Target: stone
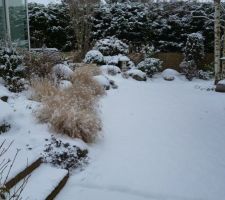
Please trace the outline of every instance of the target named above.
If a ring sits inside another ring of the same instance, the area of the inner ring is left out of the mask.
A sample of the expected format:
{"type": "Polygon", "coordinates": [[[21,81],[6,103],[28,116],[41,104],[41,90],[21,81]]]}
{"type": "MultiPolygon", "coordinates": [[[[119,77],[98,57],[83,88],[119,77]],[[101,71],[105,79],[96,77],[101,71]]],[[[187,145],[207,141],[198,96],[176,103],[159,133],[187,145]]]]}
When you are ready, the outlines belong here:
{"type": "Polygon", "coordinates": [[[4,102],[8,103],[6,102],[8,102],[8,98],[10,97],[7,96],[2,96],[0,99],[4,102]]]}
{"type": "Polygon", "coordinates": [[[215,91],[218,92],[225,93],[225,84],[218,83],[216,86],[216,87],[215,91]]]}

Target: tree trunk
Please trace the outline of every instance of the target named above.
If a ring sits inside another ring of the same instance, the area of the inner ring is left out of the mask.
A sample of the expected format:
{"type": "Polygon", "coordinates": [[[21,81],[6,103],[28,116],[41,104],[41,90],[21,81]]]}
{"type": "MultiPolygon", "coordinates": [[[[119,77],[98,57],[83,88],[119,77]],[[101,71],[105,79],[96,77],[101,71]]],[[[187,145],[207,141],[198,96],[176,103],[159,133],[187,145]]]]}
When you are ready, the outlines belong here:
{"type": "Polygon", "coordinates": [[[220,4],[220,0],[214,0],[215,13],[214,15],[215,19],[214,26],[214,49],[214,59],[215,77],[215,82],[216,84],[219,80],[220,79],[219,76],[221,69],[220,70],[221,66],[220,68],[221,61],[220,63],[221,46],[220,25],[220,9],[221,11],[220,4]]]}

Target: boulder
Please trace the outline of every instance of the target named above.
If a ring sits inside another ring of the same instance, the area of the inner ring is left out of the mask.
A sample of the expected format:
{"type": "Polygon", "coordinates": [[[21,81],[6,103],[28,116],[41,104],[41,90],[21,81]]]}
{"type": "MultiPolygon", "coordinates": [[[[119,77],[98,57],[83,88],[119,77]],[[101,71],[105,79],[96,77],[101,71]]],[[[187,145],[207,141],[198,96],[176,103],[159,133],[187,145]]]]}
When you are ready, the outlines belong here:
{"type": "Polygon", "coordinates": [[[221,82],[220,80],[216,86],[215,92],[216,90],[216,92],[220,92],[225,93],[225,80],[221,80],[221,82]]]}
{"type": "Polygon", "coordinates": [[[162,73],[162,75],[163,79],[167,81],[171,81],[175,80],[176,76],[180,75],[179,72],[175,71],[177,70],[169,69],[165,69],[162,73]]]}
{"type": "Polygon", "coordinates": [[[138,81],[146,81],[147,79],[146,73],[145,73],[140,70],[136,69],[133,69],[129,70],[125,73],[134,79],[138,81]]]}
{"type": "Polygon", "coordinates": [[[8,98],[10,97],[7,96],[4,96],[0,97],[0,99],[4,102],[8,102],[8,98]]]}

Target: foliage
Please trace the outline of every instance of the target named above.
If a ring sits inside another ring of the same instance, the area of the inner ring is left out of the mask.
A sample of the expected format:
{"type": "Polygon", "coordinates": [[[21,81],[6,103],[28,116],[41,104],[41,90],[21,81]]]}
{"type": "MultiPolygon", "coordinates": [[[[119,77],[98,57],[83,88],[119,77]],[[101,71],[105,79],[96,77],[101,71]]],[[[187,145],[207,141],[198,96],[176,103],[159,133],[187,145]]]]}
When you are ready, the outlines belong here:
{"type": "Polygon", "coordinates": [[[100,51],[104,56],[111,56],[120,54],[125,55],[127,55],[129,52],[129,46],[120,40],[114,37],[108,37],[103,39],[102,39],[96,42],[96,43],[93,49],[100,51]]]}
{"type": "Polygon", "coordinates": [[[79,167],[82,167],[83,164],[87,163],[87,158],[88,150],[85,149],[83,150],[76,146],[68,143],[65,143],[58,139],[52,136],[50,142],[49,140],[50,143],[45,145],[45,149],[43,155],[44,162],[49,163],[50,163],[54,166],[71,171],[79,167]]]}
{"type": "Polygon", "coordinates": [[[34,88],[35,92],[39,94],[44,97],[45,98],[41,98],[43,105],[39,111],[38,110],[37,116],[41,122],[49,123],[56,132],[64,134],[74,138],[79,138],[86,142],[92,142],[97,138],[98,134],[101,129],[101,121],[98,112],[97,106],[99,97],[104,94],[104,89],[94,80],[92,76],[92,72],[86,67],[82,67],[75,70],[72,79],[72,86],[63,90],[57,90],[53,82],[49,84],[49,90],[48,92],[49,96],[45,96],[45,91],[44,87],[46,85],[41,86],[42,82],[40,82],[40,87],[34,88]],[[44,94],[42,95],[42,91],[44,91],[44,94]]]}
{"type": "Polygon", "coordinates": [[[69,13],[69,7],[65,4],[50,4],[46,6],[36,3],[29,3],[29,18],[30,26],[31,44],[33,48],[41,48],[44,44],[48,47],[52,47],[57,48],[64,51],[69,51],[74,49],[75,43],[75,35],[71,20],[69,13]]]}
{"type": "Polygon", "coordinates": [[[25,68],[22,64],[23,57],[20,55],[19,54],[15,48],[11,47],[0,47],[0,77],[2,77],[4,79],[6,86],[10,91],[15,92],[19,92],[23,90],[25,81],[24,82],[25,74],[25,68]]]}
{"type": "Polygon", "coordinates": [[[162,61],[158,60],[160,59],[152,58],[146,58],[146,59],[139,63],[137,66],[138,69],[146,73],[148,77],[152,77],[155,73],[160,72],[160,71],[162,68],[161,63],[162,65],[162,61]]]}
{"type": "Polygon", "coordinates": [[[85,56],[84,62],[88,64],[92,63],[101,64],[103,63],[104,59],[104,58],[101,52],[97,50],[90,50],[90,52],[89,50],[85,56]]]}
{"type": "Polygon", "coordinates": [[[192,80],[198,74],[197,69],[198,69],[202,68],[200,64],[204,56],[204,39],[201,33],[191,33],[193,34],[189,34],[188,37],[184,51],[184,59],[180,66],[181,68],[182,73],[185,75],[188,80],[192,80]]]}
{"type": "Polygon", "coordinates": [[[62,62],[62,59],[58,52],[54,52],[43,51],[41,52],[27,52],[24,57],[23,61],[25,66],[27,66],[26,71],[27,76],[31,79],[32,78],[36,77],[43,78],[50,77],[52,73],[53,67],[57,64],[62,62]]]}

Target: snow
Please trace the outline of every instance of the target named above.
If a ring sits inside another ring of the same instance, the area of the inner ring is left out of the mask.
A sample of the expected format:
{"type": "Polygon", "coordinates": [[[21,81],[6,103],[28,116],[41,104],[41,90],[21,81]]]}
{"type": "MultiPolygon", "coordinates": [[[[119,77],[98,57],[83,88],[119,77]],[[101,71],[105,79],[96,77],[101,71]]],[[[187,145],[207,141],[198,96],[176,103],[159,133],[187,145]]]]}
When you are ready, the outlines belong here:
{"type": "Polygon", "coordinates": [[[131,76],[132,76],[136,75],[142,78],[146,78],[146,74],[140,70],[136,69],[131,69],[126,72],[126,73],[131,76]]]}
{"type": "Polygon", "coordinates": [[[59,3],[62,1],[60,0],[28,0],[29,4],[31,2],[38,3],[46,5],[50,3],[59,3]]]}
{"type": "Polygon", "coordinates": [[[99,76],[94,76],[94,78],[101,86],[106,87],[110,87],[110,82],[108,78],[106,76],[102,75],[97,75],[99,76]]]}
{"type": "MultiPolygon", "coordinates": [[[[152,79],[149,79],[145,82],[138,82],[132,79],[123,79],[121,75],[108,77],[113,80],[120,86],[117,90],[109,90],[106,95],[101,101],[103,128],[102,132],[104,137],[100,138],[94,144],[88,145],[90,161],[84,170],[74,172],[63,190],[55,200],[72,200],[76,195],[76,199],[95,200],[103,199],[112,200],[191,200],[218,200],[225,199],[225,130],[225,95],[206,89],[214,86],[212,81],[203,81],[195,79],[191,82],[187,81],[184,77],[171,82],[164,81],[161,74],[152,79]]],[[[45,143],[45,138],[50,138],[52,133],[47,124],[39,124],[35,118],[34,113],[40,104],[27,99],[27,93],[15,94],[8,92],[0,83],[0,97],[6,94],[10,96],[8,105],[0,101],[0,119],[11,114],[12,127],[9,132],[0,135],[0,142],[6,139],[9,142],[14,140],[14,144],[8,153],[9,157],[14,155],[16,148],[22,149],[12,173],[20,171],[26,164],[27,157],[31,161],[37,159],[43,150],[45,143]],[[28,150],[29,146],[33,150],[28,150]]],[[[55,170],[44,168],[41,174],[49,175],[48,181],[54,185],[59,174],[55,170]]],[[[58,135],[54,135],[74,144],[87,147],[79,140],[71,139],[58,135]]],[[[46,183],[40,178],[35,187],[40,191],[46,192],[44,188],[46,183]]],[[[33,189],[28,187],[27,194],[32,195],[33,189]]],[[[35,198],[42,199],[41,192],[35,198]]],[[[35,177],[39,176],[38,170],[35,177]]]]}
{"type": "Polygon", "coordinates": [[[28,180],[28,182],[24,190],[22,191],[21,196],[22,199],[38,200],[42,200],[46,198],[57,186],[60,182],[67,174],[67,170],[59,169],[50,166],[45,164],[42,164],[39,168],[34,171],[34,172],[28,180]]]}
{"type": "Polygon", "coordinates": [[[224,84],[225,86],[225,79],[220,81],[219,80],[218,84],[224,84]]]}
{"type": "Polygon", "coordinates": [[[196,86],[200,85],[205,87],[212,86],[213,82],[196,80],[191,82],[180,80],[168,83],[159,78],[144,82],[136,82],[131,79],[124,80],[118,76],[111,78],[116,81],[119,86],[118,90],[109,91],[107,96],[102,101],[102,117],[104,125],[104,133],[105,137],[97,143],[91,146],[90,154],[91,160],[89,166],[83,171],[79,173],[75,173],[70,179],[66,187],[59,195],[56,199],[71,200],[75,195],[77,199],[94,200],[102,199],[113,200],[117,199],[126,200],[142,200],[146,199],[151,200],[195,200],[199,199],[210,200],[220,200],[225,198],[225,160],[224,156],[225,150],[225,126],[224,122],[225,116],[225,95],[203,90],[196,89],[196,86]]]}
{"type": "Polygon", "coordinates": [[[53,69],[53,74],[57,77],[59,77],[65,79],[70,79],[73,73],[73,72],[69,67],[68,65],[62,64],[58,64],[54,66],[53,69]]]}
{"type": "Polygon", "coordinates": [[[120,68],[114,65],[103,65],[100,67],[102,72],[106,74],[111,74],[115,75],[119,73],[121,73],[121,72],[120,68]]]}

